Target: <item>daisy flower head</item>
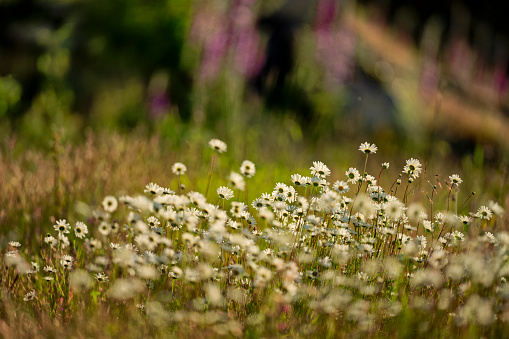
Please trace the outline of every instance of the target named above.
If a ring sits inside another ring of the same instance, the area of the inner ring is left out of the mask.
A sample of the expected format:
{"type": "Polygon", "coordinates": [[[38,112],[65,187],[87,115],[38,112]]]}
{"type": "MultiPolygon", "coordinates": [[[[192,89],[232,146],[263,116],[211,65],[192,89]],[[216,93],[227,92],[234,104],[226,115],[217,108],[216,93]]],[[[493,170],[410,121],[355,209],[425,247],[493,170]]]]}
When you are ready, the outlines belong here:
{"type": "Polygon", "coordinates": [[[54,226],[54,229],[60,234],[69,233],[70,226],[65,219],[60,219],[62,220],[58,220],[54,226]]]}
{"type": "Polygon", "coordinates": [[[103,273],[96,273],[94,276],[96,280],[100,283],[104,282],[108,282],[108,276],[103,273]]]}
{"type": "Polygon", "coordinates": [[[74,259],[69,255],[64,255],[60,261],[61,265],[66,269],[70,270],[72,266],[74,259]]]}
{"type": "Polygon", "coordinates": [[[154,229],[160,226],[160,222],[156,217],[152,216],[151,216],[147,219],[147,223],[150,228],[154,229]]]}
{"type": "Polygon", "coordinates": [[[363,143],[362,143],[359,148],[360,151],[366,154],[375,154],[378,149],[376,145],[375,144],[371,144],[367,142],[363,143]]]}
{"type": "Polygon", "coordinates": [[[356,168],[349,168],[345,173],[348,179],[347,180],[348,183],[356,184],[357,183],[361,180],[361,176],[359,172],[356,168]]]}
{"type": "Polygon", "coordinates": [[[145,188],[144,193],[150,193],[153,195],[158,195],[162,194],[164,189],[157,184],[152,182],[151,182],[147,185],[146,186],[146,190],[145,188]]]}
{"type": "Polygon", "coordinates": [[[412,158],[407,160],[406,161],[406,165],[404,166],[403,173],[404,173],[408,174],[410,178],[415,179],[417,178],[422,170],[422,166],[419,160],[417,159],[412,158]]]}
{"type": "Polygon", "coordinates": [[[15,247],[16,248],[21,246],[22,245],[18,242],[14,241],[9,241],[8,243],[11,247],[15,247]]]}
{"type": "Polygon", "coordinates": [[[241,191],[244,191],[245,187],[245,182],[244,177],[240,174],[232,171],[229,176],[228,178],[229,182],[233,187],[233,188],[237,189],[241,191]]]}
{"type": "Polygon", "coordinates": [[[117,199],[113,196],[105,196],[102,202],[102,206],[105,212],[112,213],[117,209],[118,205],[117,199]]]}
{"type": "Polygon", "coordinates": [[[470,224],[470,223],[472,219],[468,216],[458,216],[458,220],[461,224],[466,225],[470,224]]]}
{"type": "Polygon", "coordinates": [[[501,216],[504,214],[504,210],[502,206],[501,206],[496,202],[492,200],[491,199],[488,203],[488,207],[491,209],[494,214],[495,215],[500,217],[501,216]]]}
{"type": "Polygon", "coordinates": [[[100,233],[105,236],[108,236],[111,232],[111,225],[109,223],[105,222],[101,222],[98,228],[99,233],[100,233]]]}
{"type": "Polygon", "coordinates": [[[244,176],[248,178],[252,178],[255,174],[256,170],[255,165],[254,163],[248,160],[244,160],[241,165],[240,168],[240,173],[244,176]]]}
{"type": "Polygon", "coordinates": [[[349,191],[349,186],[347,182],[343,181],[336,181],[333,185],[333,189],[339,193],[341,193],[339,194],[345,193],[349,191]]]}
{"type": "Polygon", "coordinates": [[[57,272],[55,268],[51,267],[53,266],[46,265],[43,270],[48,273],[55,273],[57,272]]]}
{"type": "Polygon", "coordinates": [[[366,181],[366,182],[368,186],[372,185],[376,185],[377,183],[377,181],[375,177],[371,175],[369,175],[369,174],[365,176],[363,180],[366,181]]]}
{"type": "Polygon", "coordinates": [[[81,239],[85,237],[88,232],[88,228],[86,224],[80,221],[78,221],[75,226],[74,228],[74,232],[76,237],[81,239]]]}
{"type": "Polygon", "coordinates": [[[390,165],[389,162],[384,162],[382,165],[382,169],[389,169],[390,165]]]}
{"type": "Polygon", "coordinates": [[[210,148],[219,153],[223,153],[227,151],[227,144],[224,142],[218,139],[211,139],[208,144],[210,148]]]}
{"type": "Polygon", "coordinates": [[[459,176],[458,174],[454,174],[448,177],[450,181],[452,186],[454,187],[458,187],[463,181],[459,176]]]}
{"type": "Polygon", "coordinates": [[[299,186],[304,186],[306,184],[306,180],[299,174],[294,174],[292,175],[291,176],[291,180],[294,185],[299,186]]]}
{"type": "Polygon", "coordinates": [[[493,213],[489,207],[485,206],[481,206],[476,214],[476,217],[487,220],[489,220],[492,218],[493,214],[493,213]]]}
{"type": "Polygon", "coordinates": [[[313,164],[314,165],[310,168],[311,172],[312,175],[320,178],[324,178],[328,176],[331,172],[329,169],[323,162],[319,161],[314,161],[313,164]]]}
{"type": "Polygon", "coordinates": [[[29,292],[24,296],[23,300],[26,302],[30,301],[34,299],[35,299],[36,295],[36,294],[35,290],[33,290],[29,292]]]}
{"type": "Polygon", "coordinates": [[[232,190],[229,188],[224,186],[220,186],[217,190],[217,193],[220,199],[223,199],[228,200],[232,198],[233,198],[234,194],[232,190]]]}
{"type": "Polygon", "coordinates": [[[177,162],[172,165],[171,169],[173,173],[173,174],[178,175],[184,175],[187,170],[187,168],[183,163],[177,162]]]}

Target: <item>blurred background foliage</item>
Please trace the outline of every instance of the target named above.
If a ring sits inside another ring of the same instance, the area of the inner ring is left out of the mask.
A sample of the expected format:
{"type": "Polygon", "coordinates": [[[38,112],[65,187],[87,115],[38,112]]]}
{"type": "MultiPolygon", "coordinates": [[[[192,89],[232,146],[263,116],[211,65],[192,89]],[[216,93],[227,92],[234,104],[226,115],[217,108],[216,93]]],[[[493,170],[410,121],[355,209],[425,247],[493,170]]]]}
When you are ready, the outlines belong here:
{"type": "Polygon", "coordinates": [[[507,33],[496,19],[493,27],[477,17],[482,11],[466,1],[455,2],[447,8],[431,2],[424,7],[403,2],[316,0],[268,1],[264,0],[196,1],[140,0],[7,0],[0,2],[0,129],[4,136],[17,135],[20,146],[50,148],[51,131],[62,131],[64,140],[84,141],[86,127],[98,132],[127,132],[143,129],[149,136],[155,133],[177,146],[193,135],[216,136],[234,144],[234,156],[243,156],[247,149],[264,141],[273,150],[294,146],[315,156],[325,147],[369,140],[381,145],[390,154],[419,153],[431,156],[481,157],[500,165],[509,146],[507,83],[507,33]]]}

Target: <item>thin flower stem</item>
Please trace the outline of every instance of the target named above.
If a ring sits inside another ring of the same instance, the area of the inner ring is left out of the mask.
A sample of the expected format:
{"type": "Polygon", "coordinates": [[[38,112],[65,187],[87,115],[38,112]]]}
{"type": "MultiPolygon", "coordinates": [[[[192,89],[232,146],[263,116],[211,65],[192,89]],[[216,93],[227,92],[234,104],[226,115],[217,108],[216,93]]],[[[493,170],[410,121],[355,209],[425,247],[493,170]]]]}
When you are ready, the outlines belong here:
{"type": "Polygon", "coordinates": [[[248,181],[246,177],[245,184],[245,203],[249,211],[248,196],[248,181]]]}
{"type": "Polygon", "coordinates": [[[216,155],[216,153],[214,153],[212,158],[211,160],[211,164],[209,174],[207,186],[205,196],[207,199],[210,186],[212,175],[213,168],[216,155]]]}

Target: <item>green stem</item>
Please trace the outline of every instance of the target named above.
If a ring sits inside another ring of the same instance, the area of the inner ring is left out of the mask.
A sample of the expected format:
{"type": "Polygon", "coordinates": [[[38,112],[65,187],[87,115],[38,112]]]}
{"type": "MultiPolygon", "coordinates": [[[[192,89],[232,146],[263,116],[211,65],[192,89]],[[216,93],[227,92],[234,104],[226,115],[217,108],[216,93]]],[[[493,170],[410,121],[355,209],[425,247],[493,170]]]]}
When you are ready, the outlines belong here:
{"type": "Polygon", "coordinates": [[[212,175],[213,168],[216,155],[216,153],[214,153],[212,158],[211,163],[209,174],[207,186],[206,191],[205,197],[206,197],[207,199],[210,186],[212,175]]]}

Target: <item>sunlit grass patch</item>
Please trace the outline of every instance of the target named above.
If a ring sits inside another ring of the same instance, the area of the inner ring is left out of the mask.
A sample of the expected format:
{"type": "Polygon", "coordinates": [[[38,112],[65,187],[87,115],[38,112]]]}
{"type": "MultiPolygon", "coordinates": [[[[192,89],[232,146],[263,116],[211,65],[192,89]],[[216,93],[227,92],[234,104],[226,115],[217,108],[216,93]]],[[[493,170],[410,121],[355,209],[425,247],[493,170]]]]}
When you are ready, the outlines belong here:
{"type": "Polygon", "coordinates": [[[126,320],[135,333],[146,335],[203,336],[338,336],[356,333],[375,337],[380,330],[387,335],[405,336],[411,333],[436,336],[452,333],[458,336],[494,336],[505,331],[507,315],[509,235],[501,221],[505,210],[495,201],[475,202],[459,174],[451,174],[444,178],[430,177],[420,160],[411,157],[404,163],[372,164],[374,155],[382,153],[375,144],[364,143],[358,148],[364,157],[360,167],[350,167],[340,172],[321,161],[314,161],[309,169],[288,175],[283,181],[255,181],[260,174],[255,162],[239,160],[232,170],[219,169],[213,164],[221,159],[228,148],[224,142],[215,139],[203,150],[210,153],[210,164],[201,164],[200,171],[206,178],[196,185],[188,176],[198,164],[175,161],[166,162],[165,186],[149,179],[131,193],[104,192],[104,198],[79,204],[76,209],[62,209],[52,225],[46,225],[39,244],[11,240],[3,253],[4,271],[2,298],[20,310],[21,317],[5,309],[6,329],[21,336],[16,327],[27,316],[33,326],[58,334],[60,323],[72,334],[82,331],[91,336],[123,333],[115,324],[120,318],[126,320]],[[92,327],[83,326],[87,319],[102,319],[92,327]]]}

